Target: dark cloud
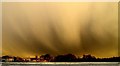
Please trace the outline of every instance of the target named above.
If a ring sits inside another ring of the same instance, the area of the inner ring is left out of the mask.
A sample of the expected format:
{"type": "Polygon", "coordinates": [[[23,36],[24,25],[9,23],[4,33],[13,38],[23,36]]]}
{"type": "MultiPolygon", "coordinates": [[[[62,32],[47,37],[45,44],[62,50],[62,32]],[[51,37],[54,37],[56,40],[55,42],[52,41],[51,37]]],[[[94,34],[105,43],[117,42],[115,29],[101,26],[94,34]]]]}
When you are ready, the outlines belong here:
{"type": "Polygon", "coordinates": [[[81,55],[87,53],[102,57],[117,55],[117,49],[118,43],[117,45],[118,40],[117,39],[118,37],[117,32],[118,34],[117,27],[117,15],[116,11],[117,11],[116,3],[101,3],[92,4],[92,6],[91,7],[91,3],[83,3],[87,5],[83,6],[83,4],[78,4],[80,3],[73,4],[69,3],[68,6],[64,6],[67,4],[51,4],[53,6],[49,6],[50,4],[42,4],[36,3],[38,4],[32,3],[4,3],[3,6],[3,33],[3,54],[15,55],[20,56],[25,56],[46,54],[51,54],[53,55],[70,53],[78,55],[81,55]],[[109,11],[111,12],[106,12],[107,9],[111,10],[109,11]],[[105,16],[109,14],[112,16],[105,16]],[[100,4],[104,6],[99,6],[100,4]],[[105,6],[108,5],[109,4],[109,6],[105,6]]]}

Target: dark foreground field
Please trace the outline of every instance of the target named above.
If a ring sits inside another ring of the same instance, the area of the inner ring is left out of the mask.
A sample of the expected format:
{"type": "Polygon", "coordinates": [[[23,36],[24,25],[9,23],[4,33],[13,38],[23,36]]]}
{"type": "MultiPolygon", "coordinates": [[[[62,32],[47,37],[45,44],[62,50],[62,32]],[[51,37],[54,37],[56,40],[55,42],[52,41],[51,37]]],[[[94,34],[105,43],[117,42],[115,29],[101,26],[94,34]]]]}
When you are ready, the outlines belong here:
{"type": "Polygon", "coordinates": [[[2,61],[1,66],[120,66],[120,63],[118,62],[3,62],[2,61]]]}

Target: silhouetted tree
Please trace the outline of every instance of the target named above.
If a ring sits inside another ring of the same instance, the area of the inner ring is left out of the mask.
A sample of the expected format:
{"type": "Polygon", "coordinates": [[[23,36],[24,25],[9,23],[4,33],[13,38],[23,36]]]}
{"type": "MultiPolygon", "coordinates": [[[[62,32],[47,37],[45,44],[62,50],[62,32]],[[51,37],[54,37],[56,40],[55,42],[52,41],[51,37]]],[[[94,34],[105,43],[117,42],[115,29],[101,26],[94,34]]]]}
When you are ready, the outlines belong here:
{"type": "Polygon", "coordinates": [[[90,54],[86,55],[83,55],[83,61],[95,61],[97,59],[95,57],[90,55],[90,54]]]}
{"type": "Polygon", "coordinates": [[[43,60],[51,61],[53,57],[49,54],[44,54],[46,55],[42,55],[41,58],[43,58],[43,60]]]}
{"type": "Polygon", "coordinates": [[[55,61],[60,62],[73,62],[77,60],[75,59],[77,59],[75,55],[69,54],[65,55],[59,55],[55,57],[55,61]]]}

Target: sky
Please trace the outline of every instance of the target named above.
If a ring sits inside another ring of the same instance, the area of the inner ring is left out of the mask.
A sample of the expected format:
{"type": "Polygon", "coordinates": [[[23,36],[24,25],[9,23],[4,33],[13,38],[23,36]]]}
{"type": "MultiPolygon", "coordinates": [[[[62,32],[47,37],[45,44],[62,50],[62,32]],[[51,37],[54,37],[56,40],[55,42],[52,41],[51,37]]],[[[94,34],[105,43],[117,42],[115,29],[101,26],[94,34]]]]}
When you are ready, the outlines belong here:
{"type": "Polygon", "coordinates": [[[99,3],[95,2],[57,2],[25,2],[17,3],[13,2],[13,3],[8,2],[2,4],[2,54],[5,55],[10,55],[24,57],[39,55],[46,54],[56,55],[63,54],[71,53],[76,55],[77,56],[81,56],[84,54],[91,54],[97,57],[107,57],[118,56],[118,4],[114,2],[103,2],[99,3]]]}

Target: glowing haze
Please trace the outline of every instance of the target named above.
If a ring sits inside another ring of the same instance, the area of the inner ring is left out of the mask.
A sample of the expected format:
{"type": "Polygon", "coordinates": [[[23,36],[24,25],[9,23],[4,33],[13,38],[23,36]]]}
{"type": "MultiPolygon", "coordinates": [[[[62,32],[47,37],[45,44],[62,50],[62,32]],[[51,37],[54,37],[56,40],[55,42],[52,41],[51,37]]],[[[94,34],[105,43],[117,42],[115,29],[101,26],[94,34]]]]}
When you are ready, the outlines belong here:
{"type": "Polygon", "coordinates": [[[96,56],[97,57],[105,57],[118,56],[118,11],[118,7],[117,3],[95,3],[97,2],[91,3],[86,3],[88,2],[80,3],[63,3],[52,3],[48,2],[44,3],[42,2],[37,3],[33,2],[34,3],[3,3],[2,15],[3,19],[2,30],[2,40],[3,50],[2,48],[3,55],[11,55],[24,57],[29,56],[39,55],[48,53],[54,55],[71,53],[76,55],[91,54],[96,56]]]}

